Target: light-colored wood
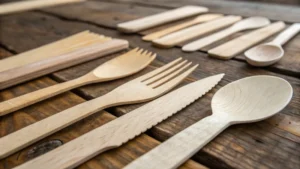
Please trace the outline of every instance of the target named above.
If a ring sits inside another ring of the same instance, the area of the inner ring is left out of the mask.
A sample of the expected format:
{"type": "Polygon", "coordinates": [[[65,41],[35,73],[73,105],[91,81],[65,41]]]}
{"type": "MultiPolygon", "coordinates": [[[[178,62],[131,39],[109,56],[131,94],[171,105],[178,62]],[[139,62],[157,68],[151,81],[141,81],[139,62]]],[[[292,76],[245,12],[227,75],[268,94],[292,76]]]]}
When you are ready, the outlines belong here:
{"type": "Polygon", "coordinates": [[[270,25],[253,31],[247,34],[241,36],[221,45],[214,48],[208,51],[209,55],[217,58],[226,60],[230,59],[236,55],[246,50],[252,46],[258,43],[271,36],[285,28],[285,23],[280,21],[278,22],[273,23],[270,25]]]}
{"type": "Polygon", "coordinates": [[[84,85],[94,83],[107,81],[116,79],[131,75],[143,69],[155,59],[156,55],[142,49],[136,48],[101,65],[91,72],[83,76],[73,80],[55,85],[20,96],[0,103],[0,116],[5,115],[12,112],[33,104],[64,92],[84,85]]]}
{"type": "MultiPolygon", "coordinates": [[[[127,114],[92,131],[50,152],[16,168],[20,169],[27,168],[35,168],[42,165],[46,168],[50,169],[63,168],[73,168],[102,152],[115,147],[119,146],[138,135],[172,115],[179,111],[190,104],[213,88],[222,78],[225,74],[221,74],[213,76],[192,83],[163,96],[127,114]]],[[[185,76],[191,72],[192,71],[186,72],[185,76]]]]}
{"type": "Polygon", "coordinates": [[[0,72],[11,69],[15,68],[28,64],[52,57],[64,54],[83,48],[92,44],[104,42],[111,40],[111,38],[110,37],[106,37],[102,35],[91,32],[87,30],[68,37],[63,39],[31,50],[17,55],[6,58],[7,59],[0,60],[0,72]]]}
{"type": "Polygon", "coordinates": [[[242,19],[242,17],[238,16],[226,16],[215,20],[200,24],[181,30],[170,34],[158,39],[154,40],[153,43],[154,45],[165,48],[169,48],[174,46],[178,44],[200,36],[213,31],[223,28],[232,24],[242,19]]]}
{"type": "Polygon", "coordinates": [[[206,12],[209,10],[207,8],[199,6],[185,6],[176,9],[153,15],[127,22],[116,25],[118,29],[123,32],[130,33],[136,32],[150,28],[159,25],[166,23],[184,18],[202,13],[206,12]]]}
{"type": "Polygon", "coordinates": [[[258,28],[263,27],[270,24],[270,20],[264,17],[251,17],[240,21],[236,23],[230,27],[226,29],[216,33],[200,39],[187,44],[182,47],[182,50],[188,52],[190,52],[198,50],[202,48],[226,37],[234,33],[250,29],[254,29],[258,28]]]}
{"type": "Polygon", "coordinates": [[[271,65],[279,61],[284,55],[284,51],[282,47],[285,43],[297,34],[300,30],[300,23],[295,23],[288,28],[283,32],[277,36],[274,40],[268,43],[262,44],[254,47],[248,50],[244,53],[247,61],[251,65],[260,67],[267,66],[271,65]]]}
{"type": "Polygon", "coordinates": [[[147,41],[151,41],[159,38],[171,33],[188,27],[191,26],[204,22],[205,22],[218,18],[223,17],[223,15],[221,14],[203,14],[205,15],[201,15],[191,20],[185,22],[168,28],[155,32],[149,34],[142,37],[143,40],[147,41]]]}
{"type": "Polygon", "coordinates": [[[102,42],[98,44],[93,44],[69,53],[58,56],[52,57],[36,62],[15,68],[0,72],[0,90],[10,86],[41,76],[61,69],[94,59],[128,48],[128,41],[123,40],[114,39],[103,43],[102,42]]]}
{"type": "Polygon", "coordinates": [[[73,107],[56,114],[33,124],[19,130],[0,139],[0,158],[5,157],[25,147],[30,144],[43,138],[82,119],[92,114],[101,110],[112,106],[136,103],[148,101],[157,97],[169,91],[179,83],[195,69],[198,65],[188,69],[190,63],[186,63],[182,64],[178,62],[182,59],[178,59],[166,65],[147,74],[126,83],[118,87],[109,93],[105,95],[86,102],[73,107]],[[165,72],[171,67],[175,66],[172,72],[165,72]],[[162,73],[164,76],[160,76],[162,73]]]}
{"type": "Polygon", "coordinates": [[[0,15],[10,14],[13,13],[20,12],[28,10],[38,9],[40,8],[49,7],[53,6],[66,4],[71,3],[76,3],[86,1],[84,0],[22,0],[24,1],[13,2],[0,5],[0,15]]]}
{"type": "Polygon", "coordinates": [[[153,169],[157,167],[165,169],[174,169],[178,167],[197,152],[226,128],[232,124],[256,122],[267,118],[282,110],[291,100],[293,92],[291,85],[285,80],[274,76],[252,76],[231,83],[220,89],[214,96],[212,100],[212,107],[213,115],[207,117],[184,130],[169,139],[163,143],[125,167],[124,169],[134,169],[138,168],[149,169],[153,169]]]}

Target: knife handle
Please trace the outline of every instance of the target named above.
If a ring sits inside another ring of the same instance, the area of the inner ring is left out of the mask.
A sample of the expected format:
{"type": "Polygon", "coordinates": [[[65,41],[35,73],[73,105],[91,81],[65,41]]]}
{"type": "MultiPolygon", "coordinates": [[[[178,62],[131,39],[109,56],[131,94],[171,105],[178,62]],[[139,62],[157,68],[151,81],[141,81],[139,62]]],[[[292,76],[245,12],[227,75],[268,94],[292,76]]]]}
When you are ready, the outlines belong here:
{"type": "Polygon", "coordinates": [[[182,164],[197,152],[210,141],[226,128],[229,124],[227,120],[223,118],[216,116],[209,116],[187,128],[156,147],[152,150],[131,163],[123,169],[135,169],[139,168],[148,169],[154,169],[158,167],[165,169],[174,169],[178,167],[182,164]]]}
{"type": "Polygon", "coordinates": [[[1,159],[43,138],[50,135],[55,132],[64,128],[86,117],[107,107],[115,103],[115,96],[109,93],[108,94],[72,107],[35,123],[23,128],[4,137],[0,138],[0,159],[1,159]]]}
{"type": "Polygon", "coordinates": [[[90,82],[95,79],[95,76],[90,73],[86,75],[73,80],[61,83],[51,86],[32,92],[5,101],[0,103],[0,108],[1,106],[0,112],[0,116],[2,116],[10,113],[14,111],[18,110],[27,106],[29,106],[38,102],[49,98],[72,89],[76,88],[89,83],[90,82]]]}

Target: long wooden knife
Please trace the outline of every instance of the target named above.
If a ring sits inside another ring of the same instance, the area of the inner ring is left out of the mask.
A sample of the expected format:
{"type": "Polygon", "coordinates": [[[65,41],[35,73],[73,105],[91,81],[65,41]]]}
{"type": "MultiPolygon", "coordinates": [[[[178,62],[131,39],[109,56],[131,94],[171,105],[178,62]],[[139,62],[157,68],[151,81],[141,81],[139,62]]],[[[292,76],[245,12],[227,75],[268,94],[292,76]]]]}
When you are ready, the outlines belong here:
{"type": "Polygon", "coordinates": [[[223,78],[224,74],[219,74],[192,83],[163,96],[131,112],[116,119],[69,142],[64,145],[53,150],[46,154],[36,158],[20,166],[16,167],[16,169],[30,169],[44,167],[42,168],[53,169],[61,168],[59,169],[73,168],[84,162],[105,151],[119,146],[138,135],[184,108],[209,91],[223,78]]]}

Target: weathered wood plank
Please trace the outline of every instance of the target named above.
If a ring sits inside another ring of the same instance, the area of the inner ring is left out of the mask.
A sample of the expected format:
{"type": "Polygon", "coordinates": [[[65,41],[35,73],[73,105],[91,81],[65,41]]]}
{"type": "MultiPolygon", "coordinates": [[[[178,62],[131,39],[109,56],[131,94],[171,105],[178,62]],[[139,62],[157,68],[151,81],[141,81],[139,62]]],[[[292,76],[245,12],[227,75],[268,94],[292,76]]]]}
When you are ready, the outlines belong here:
{"type": "MultiPolygon", "coordinates": [[[[0,169],[8,169],[23,163],[79,136],[116,118],[116,117],[105,111],[101,111],[70,126],[12,155],[7,158],[0,160],[0,169]]],[[[33,105],[8,115],[0,117],[0,137],[4,136],[26,126],[50,116],[63,110],[85,101],[85,100],[70,92],[68,92],[42,102],[33,105]]],[[[26,35],[27,33],[35,37],[36,37],[43,33],[44,38],[40,39],[38,38],[33,40],[31,36],[27,36],[23,40],[27,42],[23,47],[22,42],[16,47],[17,40],[13,40],[6,45],[19,52],[30,49],[63,37],[72,34],[75,30],[67,30],[77,26],[78,31],[86,29],[85,24],[67,23],[65,25],[63,21],[42,15],[36,15],[39,17],[33,18],[34,14],[27,14],[27,17],[31,18],[31,24],[35,25],[34,30],[30,25],[25,26],[21,23],[23,31],[19,28],[20,33],[26,35]],[[54,20],[47,22],[50,26],[50,23],[54,24],[53,29],[54,32],[44,30],[47,24],[39,19],[44,18],[48,19],[52,18],[54,20]],[[64,28],[59,26],[65,26],[65,30],[64,28]]],[[[79,167],[83,169],[87,168],[121,168],[130,162],[153,148],[159,144],[158,141],[144,134],[140,136],[119,148],[105,152],[79,167]]],[[[8,89],[0,91],[0,101],[2,101],[55,84],[57,83],[48,77],[42,77],[27,83],[24,83],[8,89]]],[[[192,168],[205,169],[206,167],[191,160],[190,160],[181,167],[187,169],[192,168]]],[[[1,57],[12,55],[7,52],[3,53],[1,51],[0,56],[1,57]]],[[[93,27],[88,28],[93,29],[93,27]]]]}
{"type": "MultiPolygon", "coordinates": [[[[101,26],[105,26],[111,28],[116,28],[116,24],[137,18],[164,11],[167,9],[159,8],[147,7],[135,5],[127,4],[120,4],[108,2],[103,2],[89,1],[82,4],[76,4],[64,7],[50,8],[43,10],[49,13],[61,16],[65,18],[84,21],[93,23],[101,26]],[[106,15],[107,16],[113,16],[113,20],[112,18],[107,19],[106,15]],[[76,11],[69,14],[69,10],[76,11]]],[[[300,54],[300,49],[299,45],[300,39],[300,35],[298,35],[284,47],[286,51],[285,57],[276,64],[271,66],[269,69],[270,70],[283,73],[294,76],[300,76],[300,64],[299,60],[300,54]]],[[[227,41],[245,33],[237,33],[225,39],[215,43],[203,49],[203,51],[207,52],[207,50],[212,48],[227,41]]],[[[175,23],[170,23],[157,28],[151,29],[147,31],[140,32],[140,34],[144,35],[155,31],[163,29],[175,23]]],[[[235,59],[242,61],[246,61],[245,60],[243,53],[238,55],[235,59]]],[[[250,10],[246,6],[243,10],[250,10]]],[[[256,13],[252,13],[252,16],[257,15],[256,13]]],[[[275,34],[272,38],[274,38],[275,34]]],[[[184,44],[179,45],[181,46],[184,44]]],[[[299,11],[300,14],[300,8],[299,11]]]]}
{"type": "MultiPolygon", "coordinates": [[[[213,0],[215,1],[207,0],[187,0],[183,1],[179,0],[154,0],[150,1],[136,0],[113,0],[114,2],[123,3],[127,3],[132,5],[135,4],[151,6],[155,7],[174,8],[180,7],[187,4],[192,5],[197,5],[204,6],[209,8],[211,12],[214,12],[226,14],[240,15],[246,17],[255,15],[256,16],[262,16],[267,17],[273,20],[280,20],[288,22],[300,22],[300,18],[298,17],[300,14],[300,10],[298,6],[294,6],[275,4],[266,3],[258,2],[236,1],[232,1],[228,0],[227,1],[221,0],[213,0]]],[[[98,1],[104,1],[100,0],[98,1]]]]}
{"type": "MultiPolygon", "coordinates": [[[[243,77],[262,74],[279,76],[285,78],[292,84],[295,93],[292,101],[284,111],[270,119],[262,122],[246,125],[240,125],[232,126],[204,148],[193,158],[210,167],[221,168],[252,168],[256,167],[265,168],[295,168],[299,166],[299,160],[300,156],[298,152],[300,151],[300,132],[293,127],[298,125],[300,120],[300,114],[299,110],[300,104],[300,80],[296,78],[286,76],[270,72],[262,69],[258,69],[247,66],[245,63],[232,60],[226,62],[214,59],[208,59],[206,54],[202,53],[183,53],[178,48],[168,49],[161,49],[153,47],[148,43],[142,41],[139,35],[125,35],[109,29],[104,29],[99,27],[95,31],[109,36],[123,38],[129,40],[132,46],[138,46],[156,52],[160,55],[157,60],[152,66],[155,67],[161,65],[181,56],[201,65],[192,75],[192,79],[200,79],[216,73],[226,73],[225,78],[217,88],[223,86],[228,83],[243,77]],[[279,119],[289,119],[290,124],[279,119]],[[285,162],[289,159],[289,163],[285,162]]],[[[161,141],[165,140],[171,136],[199,120],[211,113],[210,108],[210,101],[212,96],[216,89],[215,89],[207,95],[176,115],[150,130],[151,135],[161,141]]],[[[106,60],[99,59],[92,62],[77,66],[55,73],[53,76],[63,81],[77,77],[91,70],[106,60]]],[[[80,89],[79,91],[89,98],[97,97],[104,94],[133,77],[113,82],[91,85],[80,89]]],[[[110,109],[117,115],[125,114],[141,105],[125,106],[110,109]]],[[[26,15],[26,18],[30,18],[35,21],[34,17],[47,16],[31,13],[26,15]]],[[[60,21],[52,17],[47,17],[49,22],[55,25],[60,21]]],[[[14,21],[23,20],[24,13],[22,16],[14,16],[14,21]]],[[[11,29],[17,29],[20,25],[11,25],[11,29]]],[[[15,42],[10,46],[17,46],[21,43],[15,42]]],[[[150,70],[150,68],[136,75],[140,75],[150,70]]],[[[37,30],[31,30],[33,34],[37,30]]],[[[23,29],[28,30],[24,26],[23,29]]]]}

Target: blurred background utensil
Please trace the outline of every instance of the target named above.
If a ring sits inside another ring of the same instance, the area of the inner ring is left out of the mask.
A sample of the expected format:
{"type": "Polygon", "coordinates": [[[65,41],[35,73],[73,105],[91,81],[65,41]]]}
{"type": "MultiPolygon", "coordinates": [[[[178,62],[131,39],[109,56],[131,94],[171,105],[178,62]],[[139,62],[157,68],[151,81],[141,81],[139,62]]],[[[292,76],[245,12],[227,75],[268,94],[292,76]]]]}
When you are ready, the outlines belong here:
{"type": "Polygon", "coordinates": [[[273,41],[263,44],[254,47],[248,50],[244,53],[247,61],[251,65],[260,67],[267,66],[271,65],[279,61],[284,55],[284,51],[282,47],[282,45],[283,45],[298,33],[299,33],[300,29],[300,23],[295,23],[289,27],[275,38],[273,41]]]}

